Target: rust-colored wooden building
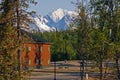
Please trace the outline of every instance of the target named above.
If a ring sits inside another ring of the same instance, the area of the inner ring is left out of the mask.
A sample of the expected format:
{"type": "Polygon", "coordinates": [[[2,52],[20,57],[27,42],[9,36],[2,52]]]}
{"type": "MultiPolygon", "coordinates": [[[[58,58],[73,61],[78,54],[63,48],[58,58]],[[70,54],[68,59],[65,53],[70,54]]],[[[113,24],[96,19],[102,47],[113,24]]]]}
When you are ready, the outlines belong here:
{"type": "Polygon", "coordinates": [[[28,43],[24,43],[23,48],[24,49],[22,53],[21,58],[22,65],[24,68],[27,67],[39,68],[49,66],[50,62],[50,45],[52,45],[48,42],[30,42],[28,43]]]}

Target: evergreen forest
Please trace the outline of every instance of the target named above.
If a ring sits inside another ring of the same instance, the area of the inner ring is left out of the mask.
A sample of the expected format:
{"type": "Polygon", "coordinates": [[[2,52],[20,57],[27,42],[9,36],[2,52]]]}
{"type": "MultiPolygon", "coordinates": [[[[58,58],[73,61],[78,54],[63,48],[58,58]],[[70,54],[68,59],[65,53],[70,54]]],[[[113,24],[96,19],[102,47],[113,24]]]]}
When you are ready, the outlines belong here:
{"type": "MultiPolygon", "coordinates": [[[[80,54],[84,53],[86,59],[91,60],[97,60],[99,56],[99,53],[102,53],[102,55],[104,58],[105,59],[109,59],[114,58],[115,53],[117,52],[118,55],[120,48],[120,32],[119,34],[120,28],[120,15],[119,0],[113,1],[107,1],[101,0],[93,1],[95,0],[90,0],[89,9],[86,9],[86,6],[81,4],[81,2],[76,2],[79,4],[76,4],[78,9],[78,12],[79,14],[77,19],[73,20],[73,23],[71,23],[69,30],[66,30],[60,31],[56,29],[56,31],[50,32],[42,32],[44,33],[38,32],[34,32],[30,35],[33,36],[34,36],[35,39],[39,39],[41,38],[47,40],[47,41],[52,43],[51,50],[52,55],[51,56],[53,61],[54,54],[55,56],[56,54],[56,59],[59,60],[66,60],[64,59],[73,60],[77,60],[81,59],[81,58],[80,54]],[[75,29],[72,28],[75,27],[75,29]],[[105,6],[100,6],[103,5],[105,6]]],[[[62,28],[62,25],[61,26],[62,28]]]]}
{"type": "MultiPolygon", "coordinates": [[[[89,0],[89,5],[85,5],[83,2],[85,1],[83,0],[80,1],[78,0],[74,3],[77,9],[78,15],[79,16],[75,19],[73,21],[70,25],[70,26],[69,30],[64,30],[60,31],[56,29],[55,31],[47,32],[37,32],[29,33],[33,38],[38,40],[42,39],[46,40],[52,44],[51,47],[51,61],[58,60],[56,61],[71,60],[81,60],[83,64],[85,60],[91,60],[95,61],[99,63],[100,70],[102,70],[102,62],[106,60],[113,61],[115,61],[117,73],[118,80],[120,79],[119,65],[120,51],[120,0],[89,0]]],[[[22,42],[23,44],[21,37],[21,28],[23,28],[22,24],[28,25],[31,21],[26,17],[27,14],[31,14],[33,12],[27,12],[27,10],[29,6],[29,4],[35,4],[37,3],[33,0],[1,0],[0,5],[0,80],[22,80],[25,78],[22,76],[26,74],[26,72],[22,71],[20,64],[20,53],[22,42]]],[[[100,71],[100,75],[102,78],[102,71],[100,71]]],[[[83,66],[83,70],[84,69],[84,65],[83,66]]]]}

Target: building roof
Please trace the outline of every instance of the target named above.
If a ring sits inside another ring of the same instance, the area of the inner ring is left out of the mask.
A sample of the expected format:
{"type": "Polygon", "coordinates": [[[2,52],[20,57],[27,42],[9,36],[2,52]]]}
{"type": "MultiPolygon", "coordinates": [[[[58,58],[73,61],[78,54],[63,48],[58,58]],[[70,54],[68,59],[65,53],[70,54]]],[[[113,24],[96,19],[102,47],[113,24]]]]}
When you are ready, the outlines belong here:
{"type": "Polygon", "coordinates": [[[32,35],[32,33],[29,33],[25,31],[22,31],[21,33],[23,38],[23,42],[26,43],[38,43],[51,44],[49,41],[35,35],[32,35]]]}

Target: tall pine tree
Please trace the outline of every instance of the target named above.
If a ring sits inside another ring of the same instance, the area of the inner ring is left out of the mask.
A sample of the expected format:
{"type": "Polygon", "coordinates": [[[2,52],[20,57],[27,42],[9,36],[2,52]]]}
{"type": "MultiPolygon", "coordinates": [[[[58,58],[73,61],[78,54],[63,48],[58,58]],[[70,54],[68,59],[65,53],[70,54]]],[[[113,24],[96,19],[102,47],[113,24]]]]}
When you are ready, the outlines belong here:
{"type": "MultiPolygon", "coordinates": [[[[119,13],[119,9],[120,1],[118,0],[90,0],[90,2],[92,6],[94,18],[95,18],[98,26],[97,26],[101,31],[102,34],[106,36],[105,37],[108,39],[105,41],[100,40],[105,44],[109,45],[109,47],[113,46],[112,47],[110,51],[112,50],[112,52],[106,51],[108,52],[114,54],[117,54],[117,56],[115,55],[116,57],[116,65],[118,77],[118,79],[120,79],[120,75],[118,65],[118,51],[120,46],[119,45],[119,38],[118,40],[119,36],[117,35],[119,35],[118,31],[120,30],[119,27],[119,18],[120,20],[119,15],[120,15],[119,13]],[[105,29],[107,33],[104,33],[105,29]]],[[[100,69],[101,72],[99,73],[101,73],[100,80],[102,80],[102,68],[101,68],[102,66],[100,67],[101,71],[100,69]]],[[[104,53],[105,51],[104,49],[102,52],[102,53],[106,54],[104,53]]],[[[105,47],[104,45],[103,48],[105,47]]]]}
{"type": "Polygon", "coordinates": [[[29,21],[28,16],[27,18],[28,12],[26,12],[27,8],[29,7],[29,3],[35,3],[34,0],[3,0],[1,1],[0,12],[0,65],[1,63],[0,67],[1,71],[0,69],[0,79],[3,80],[20,80],[22,77],[21,73],[21,69],[20,64],[21,64],[20,59],[21,58],[20,53],[21,55],[20,50],[22,44],[21,35],[20,29],[24,26],[21,25],[25,24],[24,25],[26,24],[27,25],[29,21]],[[18,67],[18,71],[16,71],[16,67],[18,67]],[[18,51],[18,54],[16,54],[16,51],[18,51]]]}

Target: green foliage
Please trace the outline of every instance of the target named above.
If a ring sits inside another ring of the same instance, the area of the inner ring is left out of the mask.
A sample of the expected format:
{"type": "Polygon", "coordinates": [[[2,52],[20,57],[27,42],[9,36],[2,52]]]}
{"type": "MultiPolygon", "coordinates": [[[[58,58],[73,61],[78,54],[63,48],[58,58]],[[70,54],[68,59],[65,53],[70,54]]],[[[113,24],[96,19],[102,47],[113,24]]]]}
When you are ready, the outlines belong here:
{"type": "MultiPolygon", "coordinates": [[[[119,54],[120,50],[120,5],[120,1],[118,0],[90,0],[91,15],[86,10],[84,4],[76,6],[78,7],[78,11],[80,11],[77,19],[76,20],[77,23],[71,24],[71,28],[73,26],[77,26],[77,29],[75,30],[58,31],[54,32],[42,32],[44,33],[37,32],[29,34],[36,40],[41,41],[47,40],[52,43],[51,49],[51,53],[52,61],[54,61],[54,59],[59,60],[67,60],[82,59],[82,55],[80,54],[84,54],[85,59],[88,59],[97,61],[98,63],[102,60],[110,59],[112,58],[118,60],[117,59],[118,57],[114,54],[119,54]],[[89,14],[91,17],[91,21],[89,21],[89,14]],[[100,54],[102,54],[101,58],[100,59],[100,54]]],[[[2,0],[2,2],[0,8],[0,80],[20,80],[19,72],[16,71],[15,68],[18,64],[18,61],[14,58],[17,58],[16,52],[15,51],[20,47],[22,40],[18,40],[18,30],[22,27],[22,23],[23,24],[27,26],[29,21],[29,19],[27,19],[26,9],[29,7],[28,3],[32,3],[36,4],[37,3],[33,1],[35,0],[2,0]],[[17,26],[18,28],[16,29],[13,27],[17,26]]],[[[116,65],[117,63],[117,61],[116,60],[116,65]]]]}
{"type": "MultiPolygon", "coordinates": [[[[94,16],[95,22],[96,23],[95,26],[97,23],[97,29],[98,27],[97,31],[98,31],[95,35],[93,34],[97,39],[94,40],[93,42],[94,46],[94,50],[100,50],[98,51],[94,51],[96,52],[100,55],[96,55],[97,57],[95,58],[99,58],[100,65],[102,65],[102,61],[105,59],[107,59],[114,58],[116,62],[116,68],[118,72],[117,71],[118,77],[119,80],[119,70],[118,63],[119,57],[119,53],[118,53],[120,45],[119,44],[119,38],[118,40],[120,33],[117,31],[120,31],[119,26],[120,28],[119,22],[120,24],[120,16],[119,18],[120,13],[118,13],[120,10],[120,0],[90,0],[92,11],[93,11],[92,15],[94,16]]],[[[102,79],[102,72],[100,72],[101,74],[100,79],[102,79]]],[[[100,66],[100,71],[102,71],[102,66],[100,66]]]]}
{"type": "Polygon", "coordinates": [[[17,61],[16,63],[17,60],[15,60],[15,55],[16,57],[15,51],[18,47],[17,43],[18,45],[17,37],[17,33],[15,29],[16,28],[11,27],[13,26],[7,25],[5,26],[4,24],[4,27],[0,27],[0,30],[2,30],[0,34],[0,38],[1,36],[0,41],[1,41],[0,44],[0,65],[1,63],[0,67],[1,71],[0,69],[0,79],[5,80],[12,79],[10,80],[15,79],[17,80],[18,77],[16,76],[18,76],[17,71],[14,70],[17,65],[17,61]]]}
{"type": "MultiPolygon", "coordinates": [[[[96,22],[94,23],[96,23],[99,30],[99,34],[100,34],[102,35],[98,35],[98,39],[99,41],[96,42],[100,43],[99,42],[101,43],[97,45],[99,45],[104,43],[105,44],[108,46],[109,46],[109,48],[107,52],[111,53],[110,51],[112,51],[112,53],[116,53],[114,52],[116,51],[115,48],[113,50],[113,46],[117,44],[119,45],[119,38],[118,40],[119,36],[118,37],[119,33],[118,31],[120,31],[119,27],[120,17],[119,18],[120,13],[118,13],[120,10],[120,6],[119,8],[120,1],[118,0],[95,0],[97,1],[93,0],[90,0],[91,5],[92,9],[92,15],[94,15],[94,17],[92,18],[94,18],[96,22]],[[101,39],[99,39],[100,38],[101,36],[101,39]]],[[[105,48],[105,46],[102,47],[105,48]]]]}
{"type": "Polygon", "coordinates": [[[18,64],[20,64],[20,61],[16,58],[18,58],[17,51],[17,50],[21,48],[19,47],[23,44],[22,43],[20,36],[20,29],[22,24],[26,24],[30,21],[27,18],[27,14],[26,9],[27,9],[29,5],[28,6],[28,2],[33,3],[34,3],[34,0],[2,0],[0,4],[1,4],[0,9],[0,80],[21,80],[23,76],[19,68],[19,72],[18,70],[18,64]],[[17,29],[16,27],[17,25],[17,29]]]}
{"type": "Polygon", "coordinates": [[[92,21],[91,22],[88,20],[90,14],[88,14],[84,6],[83,7],[79,5],[78,6],[79,16],[76,22],[78,22],[71,25],[73,26],[77,26],[77,30],[57,31],[55,32],[34,33],[35,36],[36,34],[36,38],[44,38],[45,40],[49,40],[52,44],[51,50],[52,54],[52,61],[55,53],[56,55],[57,53],[56,58],[58,60],[64,60],[65,58],[65,56],[63,56],[67,53],[69,55],[69,59],[80,59],[81,57],[80,53],[83,52],[88,59],[91,59],[98,60],[99,56],[98,52],[101,51],[104,53],[103,57],[104,59],[108,59],[113,58],[114,55],[113,55],[115,47],[115,44],[118,44],[118,49],[119,47],[119,37],[120,35],[119,30],[120,32],[119,23],[119,9],[117,9],[117,5],[116,4],[118,0],[111,2],[107,0],[90,0],[91,6],[91,12],[90,12],[92,17],[90,17],[92,21]],[[112,2],[115,6],[115,8],[113,13],[110,13],[111,8],[110,4],[112,4],[112,2]],[[112,28],[112,32],[111,35],[113,36],[110,36],[110,28],[113,26],[111,26],[114,22],[116,27],[117,28],[112,28]],[[111,42],[112,39],[115,39],[116,36],[118,38],[114,41],[116,42],[111,42]],[[84,44],[84,48],[83,49],[81,48],[84,44]],[[112,16],[112,20],[111,18],[112,16]]]}
{"type": "MultiPolygon", "coordinates": [[[[88,15],[86,10],[82,7],[78,6],[79,10],[80,11],[79,16],[76,22],[78,23],[74,24],[73,23],[73,27],[75,25],[76,27],[76,24],[78,29],[73,31],[74,30],[63,31],[55,32],[51,32],[37,33],[38,37],[40,37],[50,41],[53,44],[51,48],[52,50],[52,54],[56,54],[58,60],[64,60],[64,58],[63,54],[68,53],[69,55],[69,59],[79,59],[81,55],[77,54],[79,49],[81,53],[81,47],[84,41],[84,46],[85,48],[83,49],[85,56],[86,56],[90,59],[97,59],[99,57],[98,52],[100,51],[104,52],[104,59],[106,59],[110,58],[110,54],[112,58],[113,56],[113,51],[115,48],[113,50],[113,46],[110,45],[114,43],[110,43],[110,37],[111,19],[111,13],[109,12],[111,7],[107,4],[110,4],[110,2],[106,0],[106,1],[99,0],[95,1],[94,0],[90,0],[90,2],[92,6],[90,6],[92,9],[91,15],[95,17],[90,17],[92,18],[90,19],[95,21],[93,23],[88,20],[88,15]],[[92,23],[92,27],[91,25],[92,23]],[[60,56],[61,54],[61,58],[60,56]]],[[[119,25],[115,30],[113,29],[114,32],[112,33],[113,39],[116,35],[118,40],[120,34],[118,33],[119,29],[119,25]]],[[[114,16],[112,20],[112,23],[120,23],[116,21],[119,21],[119,11],[118,9],[116,17],[114,16]]],[[[116,2],[115,0],[115,2],[113,1],[114,5],[116,2]]],[[[113,15],[116,13],[114,12],[112,14],[113,15]]],[[[119,41],[116,43],[119,44],[119,41]]],[[[118,25],[116,24],[115,24],[116,26],[118,25]]]]}
{"type": "Polygon", "coordinates": [[[53,61],[54,54],[57,54],[56,57],[57,60],[65,60],[66,58],[69,59],[77,59],[75,58],[76,56],[76,47],[77,39],[73,37],[77,36],[75,35],[76,33],[72,31],[71,31],[67,30],[69,31],[65,31],[53,32],[47,32],[41,33],[37,32],[39,33],[35,33],[31,34],[34,36],[34,39],[41,39],[50,40],[48,41],[52,43],[51,50],[52,55],[51,56],[53,61]],[[67,54],[67,58],[66,56],[67,54]]]}

